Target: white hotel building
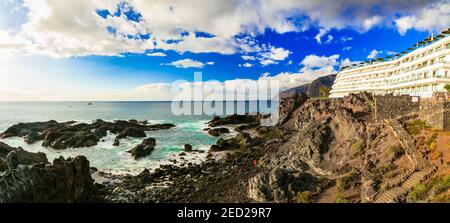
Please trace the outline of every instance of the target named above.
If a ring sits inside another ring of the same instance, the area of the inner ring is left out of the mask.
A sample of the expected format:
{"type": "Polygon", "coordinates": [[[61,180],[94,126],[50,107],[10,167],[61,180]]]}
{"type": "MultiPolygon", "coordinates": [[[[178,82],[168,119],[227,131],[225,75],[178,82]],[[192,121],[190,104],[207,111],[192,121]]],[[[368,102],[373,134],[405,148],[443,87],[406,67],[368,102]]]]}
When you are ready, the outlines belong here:
{"type": "Polygon", "coordinates": [[[387,57],[386,59],[379,58],[373,61],[355,64],[350,67],[343,67],[338,74],[330,92],[330,97],[336,98],[345,96],[350,93],[355,93],[363,91],[371,92],[377,94],[385,94],[392,93],[395,95],[402,94],[406,94],[428,98],[432,96],[435,91],[444,91],[444,86],[450,83],[450,29],[435,37],[430,37],[418,43],[413,48],[409,48],[410,52],[403,52],[392,58],[387,57]]]}

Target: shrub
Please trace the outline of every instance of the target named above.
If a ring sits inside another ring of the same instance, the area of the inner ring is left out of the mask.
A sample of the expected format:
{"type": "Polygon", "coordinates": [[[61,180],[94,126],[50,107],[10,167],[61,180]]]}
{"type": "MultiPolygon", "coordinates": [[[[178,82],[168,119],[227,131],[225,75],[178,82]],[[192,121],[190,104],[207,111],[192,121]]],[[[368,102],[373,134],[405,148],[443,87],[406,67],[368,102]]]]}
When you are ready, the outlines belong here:
{"type": "Polygon", "coordinates": [[[337,187],[339,190],[340,191],[344,191],[354,186],[358,183],[359,174],[355,171],[352,171],[347,175],[337,179],[336,182],[337,187]]]}
{"type": "Polygon", "coordinates": [[[438,133],[434,132],[430,137],[430,138],[427,139],[425,143],[429,146],[430,150],[431,148],[431,144],[436,141],[437,137],[438,137],[438,133]]]}
{"type": "Polygon", "coordinates": [[[346,198],[339,194],[338,194],[335,201],[337,203],[352,203],[352,201],[350,199],[346,198]]]}
{"type": "Polygon", "coordinates": [[[391,146],[389,149],[389,150],[393,155],[395,159],[397,159],[403,155],[404,153],[404,151],[402,147],[397,145],[393,145],[395,146],[391,146]]]}
{"type": "Polygon", "coordinates": [[[436,160],[442,157],[442,153],[440,151],[436,151],[436,150],[432,152],[431,152],[429,156],[430,159],[432,160],[436,160]]]}
{"type": "Polygon", "coordinates": [[[311,200],[311,192],[307,191],[302,191],[304,192],[298,192],[294,198],[293,199],[294,202],[299,203],[309,203],[313,202],[311,200]]]}
{"type": "Polygon", "coordinates": [[[407,122],[406,124],[406,128],[409,133],[412,134],[418,134],[425,128],[426,124],[423,120],[418,119],[416,120],[407,122]]]}
{"type": "Polygon", "coordinates": [[[421,183],[416,185],[415,185],[412,191],[408,194],[408,198],[413,201],[417,201],[423,199],[423,198],[427,193],[428,190],[426,185],[421,183]]]}
{"type": "Polygon", "coordinates": [[[448,92],[450,92],[450,84],[446,84],[444,87],[444,89],[448,92]]]}
{"type": "Polygon", "coordinates": [[[318,189],[323,190],[330,186],[332,181],[329,179],[324,177],[322,178],[317,179],[316,184],[317,188],[320,188],[318,189]]]}
{"type": "Polygon", "coordinates": [[[350,148],[351,152],[355,155],[359,155],[363,153],[365,146],[365,144],[363,140],[359,140],[357,141],[350,146],[350,148]]]}

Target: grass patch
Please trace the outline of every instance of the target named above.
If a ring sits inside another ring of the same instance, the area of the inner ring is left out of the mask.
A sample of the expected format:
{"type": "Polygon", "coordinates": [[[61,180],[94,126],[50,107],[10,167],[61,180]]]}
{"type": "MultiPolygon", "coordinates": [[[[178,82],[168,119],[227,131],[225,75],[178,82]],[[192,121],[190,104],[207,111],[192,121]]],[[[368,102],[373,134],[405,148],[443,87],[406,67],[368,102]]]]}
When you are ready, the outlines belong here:
{"type": "Polygon", "coordinates": [[[351,151],[353,155],[361,155],[364,151],[365,147],[365,143],[364,140],[359,140],[357,141],[350,146],[350,151],[351,151]]]}
{"type": "Polygon", "coordinates": [[[416,120],[407,122],[406,125],[406,129],[410,134],[414,134],[414,135],[418,134],[424,129],[426,125],[425,121],[418,119],[416,120]]]}
{"type": "Polygon", "coordinates": [[[295,197],[294,195],[293,201],[296,203],[311,203],[312,201],[312,196],[310,191],[304,191],[302,192],[298,192],[295,197]]]}
{"type": "Polygon", "coordinates": [[[347,175],[337,179],[336,182],[337,187],[339,191],[344,191],[348,189],[357,185],[359,178],[359,174],[358,172],[353,170],[347,175]]]}

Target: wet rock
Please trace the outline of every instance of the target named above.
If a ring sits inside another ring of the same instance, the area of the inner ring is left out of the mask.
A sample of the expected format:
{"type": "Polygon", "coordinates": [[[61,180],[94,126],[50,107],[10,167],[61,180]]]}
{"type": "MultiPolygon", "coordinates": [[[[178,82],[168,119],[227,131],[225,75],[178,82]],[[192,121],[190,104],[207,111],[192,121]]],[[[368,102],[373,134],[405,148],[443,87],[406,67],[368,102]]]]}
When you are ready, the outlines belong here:
{"type": "Polygon", "coordinates": [[[156,140],[153,138],[146,138],[148,139],[144,139],[141,144],[138,145],[128,152],[132,154],[133,158],[136,159],[150,155],[154,149],[154,148],[156,145],[156,140]]]}
{"type": "Polygon", "coordinates": [[[192,152],[193,150],[192,151],[192,146],[189,144],[185,144],[184,147],[184,151],[187,152],[192,152]]]}
{"type": "Polygon", "coordinates": [[[0,138],[17,137],[23,137],[27,143],[32,143],[43,139],[42,145],[45,147],[50,147],[54,149],[62,149],[71,148],[90,147],[95,146],[101,139],[107,135],[108,131],[117,135],[114,142],[114,145],[119,145],[121,139],[127,137],[145,137],[145,131],[151,131],[163,129],[168,129],[173,127],[175,125],[168,123],[149,125],[146,121],[141,122],[134,120],[127,121],[117,120],[113,122],[108,122],[101,120],[97,120],[91,124],[70,122],[59,123],[55,121],[26,123],[21,123],[11,126],[4,132],[0,134],[0,138]]]}
{"type": "Polygon", "coordinates": [[[233,115],[227,116],[222,118],[217,116],[213,117],[213,119],[209,122],[208,123],[210,127],[213,127],[223,125],[238,124],[242,124],[258,122],[262,118],[261,114],[250,115],[250,114],[241,115],[235,114],[233,115]]]}
{"type": "Polygon", "coordinates": [[[212,128],[214,129],[209,129],[208,132],[209,135],[217,137],[221,135],[221,134],[228,133],[230,132],[228,128],[212,128]]]}
{"type": "Polygon", "coordinates": [[[37,141],[42,140],[42,136],[38,133],[34,131],[31,132],[24,137],[24,141],[29,144],[31,144],[37,141]]]}
{"type": "Polygon", "coordinates": [[[145,129],[143,128],[132,127],[128,127],[119,134],[116,137],[114,141],[114,146],[118,146],[119,144],[119,140],[128,137],[134,137],[139,138],[146,137],[145,129]]]}
{"type": "Polygon", "coordinates": [[[261,142],[257,139],[252,139],[248,133],[240,132],[236,137],[228,139],[224,139],[220,138],[215,145],[210,146],[210,151],[219,151],[234,150],[247,148],[253,145],[257,145],[261,142]]]}

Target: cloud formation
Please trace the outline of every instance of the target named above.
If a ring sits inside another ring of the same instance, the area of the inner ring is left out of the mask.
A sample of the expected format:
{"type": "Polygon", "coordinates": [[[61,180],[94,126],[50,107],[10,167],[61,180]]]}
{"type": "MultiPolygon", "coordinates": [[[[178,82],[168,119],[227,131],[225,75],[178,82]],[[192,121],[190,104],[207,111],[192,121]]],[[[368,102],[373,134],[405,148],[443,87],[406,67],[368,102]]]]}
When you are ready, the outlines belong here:
{"type": "MultiPolygon", "coordinates": [[[[23,0],[22,8],[26,8],[27,15],[22,23],[16,26],[15,32],[11,33],[13,41],[3,43],[0,47],[3,51],[14,49],[31,53],[49,55],[56,57],[66,57],[92,55],[115,56],[124,53],[143,53],[156,49],[200,53],[214,52],[224,54],[255,52],[262,50],[261,46],[241,36],[253,36],[264,33],[267,28],[279,33],[303,31],[311,26],[321,27],[321,31],[316,38],[320,43],[327,30],[349,28],[364,32],[378,25],[391,26],[393,21],[401,34],[412,28],[424,31],[435,31],[449,25],[450,21],[448,0],[433,0],[429,1],[411,0],[388,1],[354,0],[329,1],[325,0],[310,1],[306,0],[260,0],[248,1],[230,0],[226,1],[194,0],[189,1],[179,0],[172,1],[160,0],[149,1],[143,0],[118,0],[102,1],[80,0],[23,0]],[[198,32],[206,34],[198,36],[198,32]]],[[[262,64],[275,63],[277,59],[267,58],[262,64]]],[[[332,41],[332,36],[327,36],[328,41],[332,41]]]]}
{"type": "MultiPolygon", "coordinates": [[[[190,59],[183,59],[181,60],[174,61],[165,65],[169,65],[174,66],[176,67],[179,68],[203,68],[205,65],[205,63],[198,61],[190,59]]],[[[208,62],[208,65],[212,65],[211,62],[208,62]]]]}

